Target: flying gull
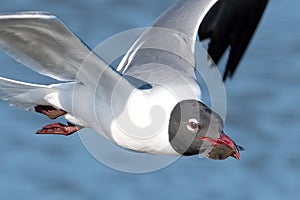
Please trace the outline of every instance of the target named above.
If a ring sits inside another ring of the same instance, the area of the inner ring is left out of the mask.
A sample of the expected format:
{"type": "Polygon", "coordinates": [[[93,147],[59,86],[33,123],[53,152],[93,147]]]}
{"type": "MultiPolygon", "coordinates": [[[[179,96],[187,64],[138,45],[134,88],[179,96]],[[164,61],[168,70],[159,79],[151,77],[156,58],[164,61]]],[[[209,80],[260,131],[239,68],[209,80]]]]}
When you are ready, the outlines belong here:
{"type": "Polygon", "coordinates": [[[208,51],[213,61],[217,64],[226,49],[231,48],[223,79],[232,76],[253,34],[265,8],[268,0],[179,0],[154,21],[151,27],[145,30],[127,52],[115,70],[106,61],[92,51],[55,16],[51,14],[42,12],[25,12],[0,15],[0,47],[16,60],[33,70],[39,73],[58,80],[58,84],[46,85],[27,83],[0,77],[0,97],[16,107],[44,114],[52,120],[62,116],[67,120],[68,124],[54,123],[43,127],[37,134],[70,135],[83,128],[92,128],[109,140],[122,147],[133,151],[153,154],[182,155],[189,156],[205,152],[206,157],[217,160],[224,159],[230,156],[239,159],[242,148],[223,132],[224,124],[222,118],[201,101],[201,90],[195,76],[195,46],[197,34],[201,40],[210,39],[208,51]],[[202,147],[206,145],[207,149],[202,147]]]}

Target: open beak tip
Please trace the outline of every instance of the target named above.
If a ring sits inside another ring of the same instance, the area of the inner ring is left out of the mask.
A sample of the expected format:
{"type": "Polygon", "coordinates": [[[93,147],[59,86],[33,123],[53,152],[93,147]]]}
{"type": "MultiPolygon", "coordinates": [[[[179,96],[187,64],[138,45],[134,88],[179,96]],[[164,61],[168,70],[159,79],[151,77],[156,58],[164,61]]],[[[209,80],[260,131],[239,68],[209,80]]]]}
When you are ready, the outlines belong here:
{"type": "Polygon", "coordinates": [[[234,153],[233,156],[235,159],[240,160],[240,154],[238,153],[234,153]]]}

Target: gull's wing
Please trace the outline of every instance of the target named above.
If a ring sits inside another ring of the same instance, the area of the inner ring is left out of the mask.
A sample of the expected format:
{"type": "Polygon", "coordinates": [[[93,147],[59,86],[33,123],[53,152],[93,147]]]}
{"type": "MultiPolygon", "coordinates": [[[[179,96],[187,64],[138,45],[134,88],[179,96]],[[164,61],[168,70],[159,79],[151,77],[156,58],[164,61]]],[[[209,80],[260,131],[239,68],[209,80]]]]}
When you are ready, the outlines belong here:
{"type": "Polygon", "coordinates": [[[230,45],[231,49],[224,76],[224,80],[228,75],[232,75],[246,48],[262,15],[268,0],[219,0],[219,2],[216,0],[179,0],[156,20],[152,28],[146,31],[135,43],[117,68],[120,72],[125,73],[132,66],[140,64],[149,60],[145,59],[145,54],[142,53],[142,49],[151,48],[151,52],[152,56],[151,61],[170,65],[178,62],[182,57],[189,62],[193,64],[195,43],[197,31],[201,40],[211,38],[208,51],[214,62],[218,64],[219,58],[230,45]],[[177,55],[177,59],[173,55],[172,59],[163,59],[159,60],[166,52],[177,55]],[[164,28],[169,30],[155,30],[155,28],[164,28]]]}
{"type": "MultiPolygon", "coordinates": [[[[0,47],[6,51],[7,53],[18,61],[41,74],[63,81],[71,81],[90,82],[96,74],[99,76],[104,72],[109,76],[115,79],[119,79],[119,74],[114,71],[102,60],[93,53],[90,50],[87,46],[82,43],[80,39],[73,34],[57,17],[48,13],[34,12],[22,12],[24,13],[19,13],[0,15],[0,47]]],[[[94,77],[96,80],[100,77],[94,77]]]]}
{"type": "MultiPolygon", "coordinates": [[[[179,0],[159,17],[150,28],[147,29],[140,37],[131,48],[120,63],[117,70],[125,74],[130,68],[130,67],[147,63],[158,63],[172,66],[177,63],[182,63],[182,59],[194,66],[194,51],[197,32],[201,21],[209,10],[217,0],[179,0]]],[[[194,73],[194,69],[190,68],[190,73],[194,73]]]]}
{"type": "Polygon", "coordinates": [[[231,78],[242,56],[245,51],[252,36],[258,24],[267,4],[268,0],[219,0],[212,8],[205,17],[199,29],[199,35],[200,41],[209,37],[210,40],[208,52],[212,59],[217,64],[228,47],[230,47],[230,52],[228,61],[224,72],[223,79],[225,80],[228,75],[231,78]]]}

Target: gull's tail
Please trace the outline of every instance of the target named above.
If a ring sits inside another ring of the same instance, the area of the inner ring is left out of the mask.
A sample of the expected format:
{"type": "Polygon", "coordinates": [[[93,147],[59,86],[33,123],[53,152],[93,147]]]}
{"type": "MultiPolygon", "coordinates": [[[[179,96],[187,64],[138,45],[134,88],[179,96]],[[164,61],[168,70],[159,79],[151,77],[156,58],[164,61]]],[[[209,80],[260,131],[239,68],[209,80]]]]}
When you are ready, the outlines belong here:
{"type": "Polygon", "coordinates": [[[50,85],[46,85],[32,84],[13,80],[0,77],[0,98],[4,100],[9,101],[10,105],[16,106],[23,109],[28,110],[33,110],[35,105],[50,105],[49,100],[54,97],[57,96],[58,90],[52,87],[54,86],[50,85]]]}

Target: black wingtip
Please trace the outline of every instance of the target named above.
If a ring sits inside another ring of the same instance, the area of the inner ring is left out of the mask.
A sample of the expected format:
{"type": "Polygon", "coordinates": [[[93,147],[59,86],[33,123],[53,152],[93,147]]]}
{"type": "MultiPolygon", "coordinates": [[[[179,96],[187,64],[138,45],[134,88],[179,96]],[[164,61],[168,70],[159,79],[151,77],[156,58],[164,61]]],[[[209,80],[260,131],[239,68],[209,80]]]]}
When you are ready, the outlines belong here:
{"type": "Polygon", "coordinates": [[[242,1],[230,0],[223,0],[216,3],[207,14],[204,18],[199,28],[198,33],[200,40],[210,39],[208,51],[209,54],[217,65],[221,57],[230,46],[229,60],[228,60],[223,77],[223,82],[229,77],[231,79],[251,39],[260,20],[268,2],[268,0],[246,0],[242,1]]]}

